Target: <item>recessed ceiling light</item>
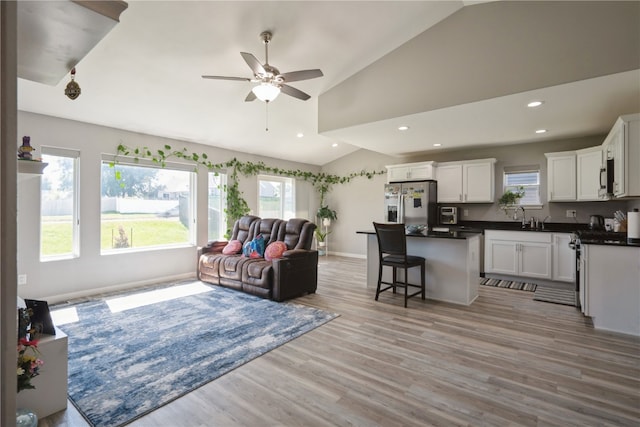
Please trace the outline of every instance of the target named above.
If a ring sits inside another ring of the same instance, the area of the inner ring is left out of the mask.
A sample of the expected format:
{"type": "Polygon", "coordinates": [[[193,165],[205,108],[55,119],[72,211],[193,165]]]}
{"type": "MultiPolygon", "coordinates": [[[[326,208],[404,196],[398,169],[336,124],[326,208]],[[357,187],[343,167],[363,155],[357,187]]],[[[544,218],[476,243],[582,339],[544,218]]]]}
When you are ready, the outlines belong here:
{"type": "Polygon", "coordinates": [[[535,131],[535,133],[540,134],[546,133],[548,131],[545,129],[539,129],[535,131]]]}
{"type": "Polygon", "coordinates": [[[443,144],[439,143],[434,143],[433,146],[435,147],[439,147],[443,144]]]}
{"type": "Polygon", "coordinates": [[[527,104],[527,107],[531,107],[532,108],[540,106],[543,104],[543,101],[541,101],[535,100],[537,101],[532,101],[527,104]]]}
{"type": "Polygon", "coordinates": [[[334,143],[333,142],[332,147],[337,147],[338,145],[338,143],[334,143]]]}
{"type": "Polygon", "coordinates": [[[409,129],[409,126],[400,126],[399,125],[398,130],[403,131],[404,131],[409,129]]]}
{"type": "Polygon", "coordinates": [[[299,138],[301,138],[305,135],[301,132],[300,132],[295,135],[299,138]]]}

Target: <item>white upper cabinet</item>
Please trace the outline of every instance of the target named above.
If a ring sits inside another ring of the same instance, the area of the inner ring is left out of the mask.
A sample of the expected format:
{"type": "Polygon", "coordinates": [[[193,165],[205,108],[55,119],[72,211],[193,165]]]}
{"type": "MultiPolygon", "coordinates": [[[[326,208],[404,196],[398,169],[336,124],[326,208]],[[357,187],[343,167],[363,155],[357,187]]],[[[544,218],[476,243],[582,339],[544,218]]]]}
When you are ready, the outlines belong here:
{"type": "Polygon", "coordinates": [[[547,199],[549,202],[554,201],[576,201],[576,153],[572,151],[571,152],[545,153],[547,160],[547,199]]]}
{"type": "Polygon", "coordinates": [[[411,163],[386,166],[387,170],[387,182],[413,181],[420,180],[434,179],[434,162],[419,162],[417,163],[411,163]]]}
{"type": "Polygon", "coordinates": [[[495,165],[496,159],[484,159],[460,162],[456,162],[438,163],[435,175],[438,182],[438,203],[490,203],[494,201],[495,176],[495,165]]]}
{"type": "Polygon", "coordinates": [[[598,194],[600,187],[600,172],[603,162],[603,152],[602,147],[598,146],[575,151],[576,152],[577,178],[577,201],[602,201],[598,194]]]}
{"type": "Polygon", "coordinates": [[[494,202],[495,182],[495,159],[487,159],[463,164],[463,201],[468,203],[489,202],[494,202]]]}
{"type": "Polygon", "coordinates": [[[635,197],[640,196],[640,169],[638,166],[640,163],[640,114],[632,114],[619,117],[603,143],[603,149],[607,150],[607,155],[614,160],[614,184],[613,191],[615,197],[635,197]]]}
{"type": "Polygon", "coordinates": [[[439,203],[444,202],[450,202],[459,203],[463,201],[462,186],[463,186],[462,175],[462,164],[440,164],[436,167],[437,193],[437,200],[439,203]]]}

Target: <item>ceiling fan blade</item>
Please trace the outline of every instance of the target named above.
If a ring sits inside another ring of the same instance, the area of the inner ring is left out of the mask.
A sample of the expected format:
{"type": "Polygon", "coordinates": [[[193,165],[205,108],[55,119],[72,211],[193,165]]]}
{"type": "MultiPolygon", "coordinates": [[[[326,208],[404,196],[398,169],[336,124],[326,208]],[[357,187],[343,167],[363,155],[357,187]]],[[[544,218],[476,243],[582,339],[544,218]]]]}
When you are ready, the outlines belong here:
{"type": "Polygon", "coordinates": [[[252,53],[241,52],[241,55],[245,61],[249,66],[252,70],[255,75],[265,75],[266,71],[263,66],[256,58],[252,53]]]}
{"type": "Polygon", "coordinates": [[[256,100],[256,96],[253,91],[250,91],[246,97],[245,100],[245,102],[250,102],[256,100]]]}
{"type": "Polygon", "coordinates": [[[238,81],[251,81],[251,79],[250,78],[238,77],[216,76],[210,75],[202,75],[202,78],[207,79],[229,80],[238,81]]]}
{"type": "Polygon", "coordinates": [[[297,71],[286,73],[280,75],[284,80],[286,82],[290,82],[311,79],[324,76],[320,69],[312,69],[310,70],[305,70],[297,71]]]}
{"type": "Polygon", "coordinates": [[[288,95],[299,99],[305,101],[309,99],[310,97],[311,96],[291,86],[285,84],[281,84],[283,85],[280,85],[281,92],[282,92],[288,95]]]}

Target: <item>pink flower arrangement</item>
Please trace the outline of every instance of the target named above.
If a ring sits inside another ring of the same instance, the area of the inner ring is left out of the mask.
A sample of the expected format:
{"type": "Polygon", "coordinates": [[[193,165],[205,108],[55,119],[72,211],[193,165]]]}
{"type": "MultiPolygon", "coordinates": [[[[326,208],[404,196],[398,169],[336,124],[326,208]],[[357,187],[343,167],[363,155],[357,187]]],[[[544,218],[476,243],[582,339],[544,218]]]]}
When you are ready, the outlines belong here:
{"type": "Polygon", "coordinates": [[[29,340],[25,338],[19,338],[17,349],[18,354],[17,363],[17,391],[20,392],[22,390],[35,388],[31,383],[31,379],[39,374],[40,365],[41,367],[44,362],[38,358],[39,353],[37,349],[38,341],[36,340],[29,340]]]}

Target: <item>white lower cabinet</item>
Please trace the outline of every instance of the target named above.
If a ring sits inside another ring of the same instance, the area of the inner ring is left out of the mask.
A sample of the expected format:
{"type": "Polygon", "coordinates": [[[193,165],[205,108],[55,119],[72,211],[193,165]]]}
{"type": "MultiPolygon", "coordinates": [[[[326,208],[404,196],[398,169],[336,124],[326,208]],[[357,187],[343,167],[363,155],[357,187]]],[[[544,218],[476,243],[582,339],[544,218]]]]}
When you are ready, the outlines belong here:
{"type": "Polygon", "coordinates": [[[570,233],[553,233],[553,258],[552,262],[553,266],[553,270],[552,279],[555,281],[574,282],[576,278],[576,251],[568,246],[572,236],[570,233]]]}
{"type": "Polygon", "coordinates": [[[583,313],[592,318],[594,328],[633,335],[640,337],[640,248],[634,247],[607,245],[595,245],[581,244],[580,297],[583,313]]]}
{"type": "Polygon", "coordinates": [[[552,233],[544,233],[492,230],[486,230],[485,235],[485,273],[489,273],[548,279],[552,279],[552,233]]]}

